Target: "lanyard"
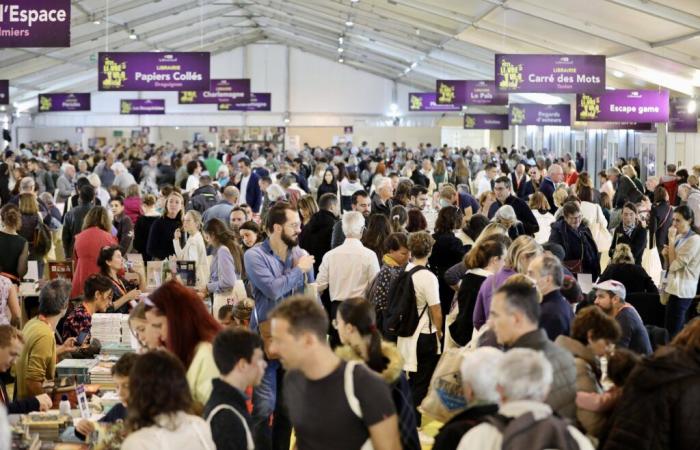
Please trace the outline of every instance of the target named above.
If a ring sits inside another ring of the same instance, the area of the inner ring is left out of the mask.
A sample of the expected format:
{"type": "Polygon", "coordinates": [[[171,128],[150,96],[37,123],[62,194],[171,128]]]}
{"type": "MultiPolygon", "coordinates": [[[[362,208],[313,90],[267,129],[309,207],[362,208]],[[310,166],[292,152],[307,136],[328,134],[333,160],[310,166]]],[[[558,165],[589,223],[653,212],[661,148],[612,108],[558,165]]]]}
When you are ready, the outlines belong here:
{"type": "Polygon", "coordinates": [[[682,245],[691,235],[692,234],[692,230],[689,230],[687,234],[686,232],[686,235],[678,238],[677,239],[674,246],[676,249],[682,245]]]}

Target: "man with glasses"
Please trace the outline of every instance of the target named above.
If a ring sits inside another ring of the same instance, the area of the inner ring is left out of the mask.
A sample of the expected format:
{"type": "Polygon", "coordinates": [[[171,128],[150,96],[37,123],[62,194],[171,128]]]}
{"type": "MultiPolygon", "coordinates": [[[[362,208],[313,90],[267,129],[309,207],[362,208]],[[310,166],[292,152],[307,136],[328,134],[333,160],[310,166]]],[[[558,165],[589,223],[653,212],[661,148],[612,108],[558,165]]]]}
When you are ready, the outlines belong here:
{"type": "Polygon", "coordinates": [[[262,243],[248,250],[244,255],[245,269],[252,288],[255,305],[250,323],[251,329],[258,331],[263,339],[265,351],[269,361],[260,385],[255,388],[253,395],[253,415],[255,443],[263,442],[270,445],[260,445],[261,448],[288,449],[291,430],[284,408],[279,407],[278,396],[281,391],[281,383],[284,372],[276,356],[269,351],[270,333],[270,322],[267,315],[272,309],[291,295],[303,293],[306,283],[314,281],[313,263],[315,258],[308,254],[298,246],[298,239],[301,232],[301,222],[298,212],[289,203],[279,202],[269,209],[266,226],[269,237],[262,243]],[[274,425],[269,427],[270,417],[274,413],[274,425]]]}
{"type": "Polygon", "coordinates": [[[494,191],[497,201],[492,204],[488,212],[489,219],[492,219],[499,208],[504,205],[510,205],[515,212],[517,218],[523,225],[526,233],[532,236],[539,231],[539,225],[531,210],[526,202],[512,194],[512,185],[509,176],[501,176],[495,180],[494,187],[494,191]]]}
{"type": "MultiPolygon", "coordinates": [[[[372,203],[367,191],[362,190],[354,192],[351,198],[351,205],[352,211],[360,212],[364,217],[366,221],[370,214],[372,209],[372,203]]],[[[331,249],[338,247],[345,241],[345,236],[342,227],[342,221],[339,221],[334,225],[331,240],[331,249]]]]}

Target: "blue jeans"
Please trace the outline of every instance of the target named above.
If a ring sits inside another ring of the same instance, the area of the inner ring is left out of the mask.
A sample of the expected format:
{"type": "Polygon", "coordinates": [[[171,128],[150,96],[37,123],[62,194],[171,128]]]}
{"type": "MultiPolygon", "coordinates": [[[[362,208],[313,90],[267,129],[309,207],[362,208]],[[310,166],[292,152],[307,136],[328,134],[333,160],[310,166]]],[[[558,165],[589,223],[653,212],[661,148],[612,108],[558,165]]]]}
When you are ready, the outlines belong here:
{"type": "Polygon", "coordinates": [[[674,295],[670,295],[668,303],[666,306],[665,321],[665,327],[668,331],[671,339],[685,326],[687,312],[692,302],[692,298],[680,298],[674,295]]]}
{"type": "Polygon", "coordinates": [[[278,360],[269,360],[268,364],[260,384],[254,388],[252,397],[253,405],[253,431],[256,448],[264,450],[272,449],[276,450],[281,449],[288,450],[290,446],[291,427],[282,396],[282,381],[284,374],[281,364],[278,360]],[[270,417],[274,415],[272,425],[270,425],[270,417]]]}

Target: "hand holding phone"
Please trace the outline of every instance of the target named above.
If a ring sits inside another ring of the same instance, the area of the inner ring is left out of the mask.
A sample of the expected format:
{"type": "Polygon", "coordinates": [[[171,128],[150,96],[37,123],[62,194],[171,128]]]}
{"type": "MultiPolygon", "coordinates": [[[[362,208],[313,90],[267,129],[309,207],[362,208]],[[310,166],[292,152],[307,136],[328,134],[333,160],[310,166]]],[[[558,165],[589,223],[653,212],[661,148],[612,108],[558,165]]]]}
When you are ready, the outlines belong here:
{"type": "Polygon", "coordinates": [[[82,331],[78,336],[76,340],[76,345],[81,347],[89,334],[89,331],[82,331]]]}

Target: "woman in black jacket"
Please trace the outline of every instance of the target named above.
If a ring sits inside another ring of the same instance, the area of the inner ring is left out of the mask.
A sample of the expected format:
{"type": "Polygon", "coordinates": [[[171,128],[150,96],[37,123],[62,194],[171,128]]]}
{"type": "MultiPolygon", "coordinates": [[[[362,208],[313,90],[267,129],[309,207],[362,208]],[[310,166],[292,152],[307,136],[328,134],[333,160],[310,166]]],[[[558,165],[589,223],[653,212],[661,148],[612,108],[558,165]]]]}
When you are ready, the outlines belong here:
{"type": "Polygon", "coordinates": [[[615,280],[621,283],[625,286],[627,294],[636,293],[658,293],[658,289],[651,278],[642,266],[635,264],[633,254],[628,244],[618,244],[610,263],[602,274],[597,282],[601,282],[607,280],[615,280]]]}
{"type": "Polygon", "coordinates": [[[669,203],[669,194],[664,186],[659,185],[655,189],[653,195],[653,203],[650,213],[649,226],[650,248],[655,245],[662,261],[664,261],[662,253],[663,248],[668,242],[668,230],[672,223],[673,208],[669,203]]]}
{"type": "Polygon", "coordinates": [[[338,187],[334,173],[331,169],[327,169],[324,173],[323,180],[319,186],[317,192],[317,201],[320,200],[322,195],[327,193],[338,194],[338,187]]]}
{"type": "Polygon", "coordinates": [[[640,224],[637,217],[637,208],[634,203],[628,202],[624,204],[622,211],[622,220],[613,233],[613,239],[611,247],[609,251],[609,256],[612,257],[616,246],[621,243],[629,245],[634,256],[635,264],[641,265],[643,252],[647,244],[647,229],[640,224]]]}
{"type": "Polygon", "coordinates": [[[460,262],[466,252],[466,248],[460,239],[456,237],[455,230],[461,229],[463,215],[457,207],[453,206],[448,206],[441,209],[436,220],[433,237],[435,241],[429,260],[429,266],[433,273],[437,276],[439,283],[441,309],[445,318],[448,313],[454,296],[454,292],[444,278],[445,272],[454,265],[460,262]]]}
{"type": "Polygon", "coordinates": [[[600,263],[599,252],[589,228],[583,221],[579,205],[571,200],[562,206],[562,218],[558,219],[552,226],[549,242],[561,245],[565,251],[564,264],[573,274],[582,273],[591,274],[594,281],[600,274],[600,263]]]}
{"type": "Polygon", "coordinates": [[[154,221],[150,229],[147,244],[147,253],[150,259],[155,260],[162,260],[170,256],[175,254],[173,242],[175,230],[182,226],[182,222],[184,199],[182,195],[178,192],[173,192],[166,198],[165,208],[163,215],[154,221]]]}

